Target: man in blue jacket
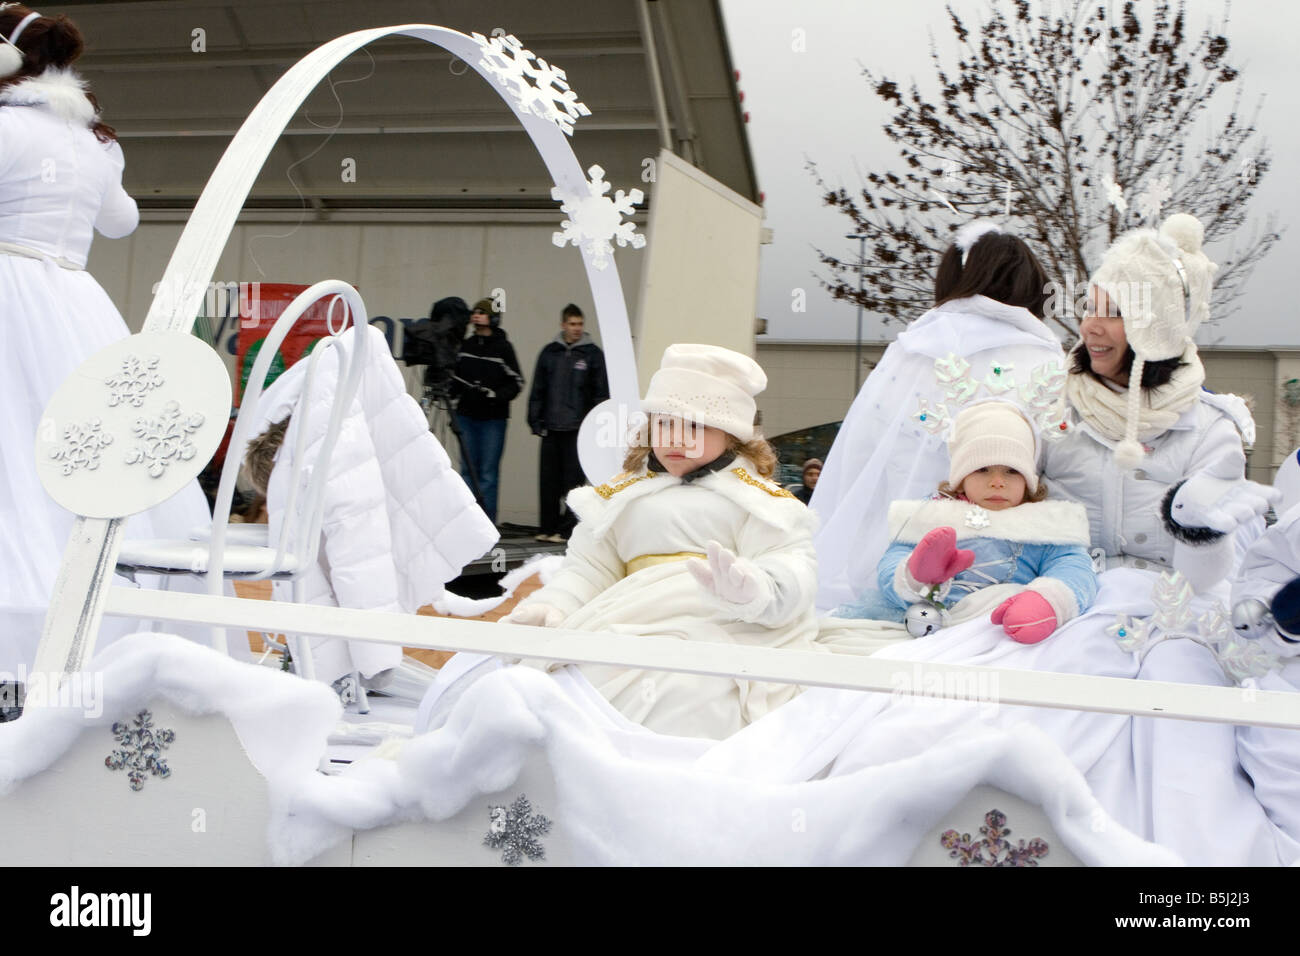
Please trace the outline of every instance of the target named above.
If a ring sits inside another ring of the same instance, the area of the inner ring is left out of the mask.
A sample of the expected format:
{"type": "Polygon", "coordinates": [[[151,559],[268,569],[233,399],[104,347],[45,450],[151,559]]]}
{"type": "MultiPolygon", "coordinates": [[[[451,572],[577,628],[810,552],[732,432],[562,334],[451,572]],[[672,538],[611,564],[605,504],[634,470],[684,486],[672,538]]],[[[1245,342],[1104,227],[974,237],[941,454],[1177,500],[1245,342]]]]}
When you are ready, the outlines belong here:
{"type": "Polygon", "coordinates": [[[500,463],[503,452],[510,403],[522,390],[524,382],[515,354],[490,299],[484,299],[475,304],[470,317],[472,332],[462,343],[451,384],[451,394],[456,400],[456,420],[461,430],[468,461],[462,462],[462,474],[473,489],[472,473],[482,493],[482,505],[490,520],[496,523],[500,463]]]}
{"type": "Polygon", "coordinates": [[[529,400],[528,419],[532,431],[542,439],[539,469],[540,500],[538,540],[561,542],[568,539],[576,520],[563,505],[569,490],[584,484],[584,478],[578,458],[577,441],[578,429],[588,412],[610,396],[603,353],[584,330],[584,316],[578,306],[571,303],[562,310],[560,333],[539,353],[529,400]]]}

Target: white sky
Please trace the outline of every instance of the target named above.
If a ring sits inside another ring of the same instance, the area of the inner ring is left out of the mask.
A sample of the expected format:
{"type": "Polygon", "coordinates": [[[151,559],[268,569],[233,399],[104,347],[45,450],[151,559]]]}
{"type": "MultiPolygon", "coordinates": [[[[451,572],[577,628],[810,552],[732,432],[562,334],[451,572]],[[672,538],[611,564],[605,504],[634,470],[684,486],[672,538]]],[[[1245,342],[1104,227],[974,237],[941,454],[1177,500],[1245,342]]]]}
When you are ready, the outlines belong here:
{"type": "MultiPolygon", "coordinates": [[[[943,55],[956,49],[942,0],[766,0],[721,0],[733,58],[751,119],[748,131],[774,243],[763,248],[758,315],[768,319],[769,339],[853,339],[857,307],[830,299],[812,273],[821,271],[813,245],[846,257],[857,243],[843,238],[852,224],[845,215],[822,205],[817,185],[805,169],[805,159],[815,159],[828,183],[857,191],[860,170],[900,170],[903,162],[880,128],[892,113],[872,94],[860,70],[863,65],[908,87],[915,78],[924,90],[933,88],[933,67],[929,58],[931,34],[943,55]],[[794,289],[806,289],[807,313],[792,311],[794,289]],[[795,30],[802,30],[805,52],[795,52],[795,30]]],[[[1241,71],[1245,113],[1264,95],[1258,128],[1272,150],[1275,164],[1252,199],[1246,232],[1272,211],[1282,226],[1293,225],[1251,275],[1239,313],[1197,338],[1222,345],[1300,347],[1297,299],[1287,293],[1300,246],[1297,188],[1300,133],[1294,118],[1300,114],[1294,39],[1300,32],[1300,4],[1287,0],[1236,0],[1226,33],[1231,42],[1230,59],[1241,71]]],[[[1221,17],[1222,0],[1192,0],[1188,4],[1188,35],[1197,36],[1210,17],[1221,17]]],[[[864,316],[864,340],[891,339],[901,327],[864,316]]],[[[969,28],[989,6],[985,0],[951,0],[969,28]]],[[[1105,0],[1114,10],[1123,8],[1117,0],[1105,0]]],[[[1197,129],[1192,140],[1204,139],[1205,130],[1197,129]]],[[[952,74],[956,57],[946,56],[952,74]]]]}

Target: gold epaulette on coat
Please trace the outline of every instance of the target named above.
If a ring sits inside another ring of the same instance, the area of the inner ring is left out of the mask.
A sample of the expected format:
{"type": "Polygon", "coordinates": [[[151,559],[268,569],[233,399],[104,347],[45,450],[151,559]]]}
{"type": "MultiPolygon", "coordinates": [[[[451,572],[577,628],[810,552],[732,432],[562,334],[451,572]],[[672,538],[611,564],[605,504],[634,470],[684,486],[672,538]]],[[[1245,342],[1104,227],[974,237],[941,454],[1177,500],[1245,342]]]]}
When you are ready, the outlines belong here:
{"type": "Polygon", "coordinates": [[[793,494],[786,489],[750,475],[743,467],[737,467],[730,469],[739,479],[746,483],[762,490],[773,497],[796,498],[793,494]]]}
{"type": "Polygon", "coordinates": [[[640,475],[636,475],[621,481],[622,475],[617,476],[612,483],[604,483],[594,487],[595,492],[602,498],[608,500],[614,494],[627,488],[636,483],[649,478],[659,477],[656,473],[647,473],[640,475]]]}

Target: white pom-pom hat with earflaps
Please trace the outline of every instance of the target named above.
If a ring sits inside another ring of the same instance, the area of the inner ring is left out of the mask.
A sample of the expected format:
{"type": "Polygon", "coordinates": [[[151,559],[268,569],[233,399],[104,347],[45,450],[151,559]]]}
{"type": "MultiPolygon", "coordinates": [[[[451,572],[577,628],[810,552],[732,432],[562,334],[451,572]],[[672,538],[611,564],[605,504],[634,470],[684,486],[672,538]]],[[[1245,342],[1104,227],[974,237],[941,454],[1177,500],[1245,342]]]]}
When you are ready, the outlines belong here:
{"type": "Polygon", "coordinates": [[[1141,382],[1145,363],[1182,357],[1199,325],[1208,318],[1212,277],[1218,267],[1202,253],[1204,229],[1200,221],[1191,215],[1179,213],[1168,217],[1158,231],[1151,229],[1138,229],[1121,237],[1108,249],[1089,283],[1103,290],[1122,316],[1126,339],[1136,355],[1129,373],[1125,435],[1115,449],[1116,463],[1126,469],[1136,467],[1146,453],[1137,438],[1142,393],[1141,382]]]}

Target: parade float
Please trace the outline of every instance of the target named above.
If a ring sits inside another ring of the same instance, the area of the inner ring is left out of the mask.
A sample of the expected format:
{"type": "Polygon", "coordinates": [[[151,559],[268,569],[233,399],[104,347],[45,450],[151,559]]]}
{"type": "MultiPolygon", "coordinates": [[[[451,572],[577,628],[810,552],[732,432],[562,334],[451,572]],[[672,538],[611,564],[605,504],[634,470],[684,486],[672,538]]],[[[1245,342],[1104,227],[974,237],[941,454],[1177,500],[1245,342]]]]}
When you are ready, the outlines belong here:
{"type": "MultiPolygon", "coordinates": [[[[406,36],[442,47],[474,68],[516,116],[552,176],[565,220],[554,241],[577,245],[584,262],[609,363],[612,405],[635,410],[640,393],[629,322],[611,247],[645,244],[625,219],[641,196],[611,189],[598,165],[582,170],[567,137],[586,110],[557,67],[533,56],[513,37],[470,36],[436,26],[411,25],[354,32],[323,45],[291,68],[262,99],[228,147],[177,244],[141,333],[89,359],[52,400],[35,449],[46,490],[76,516],[20,719],[0,725],[0,828],[14,864],[280,865],[729,864],[1165,865],[1185,861],[1170,845],[1121,823],[1060,741],[1064,725],[1098,749],[1136,723],[1300,729],[1295,695],[1255,681],[1277,664],[1246,659],[1223,614],[1171,579],[1140,617],[1117,624],[1116,660],[1157,652],[1167,636],[1192,637],[1239,669],[1234,687],[1162,681],[951,662],[906,649],[923,642],[880,641],[878,653],[828,654],[533,627],[231,597],[222,588],[228,575],[293,581],[316,558],[320,481],[309,483],[301,544],[227,531],[233,473],[223,476],[213,528],[171,548],[171,563],[134,554],[137,569],[202,575],[209,594],[109,586],[122,561],[122,522],[191,482],[223,438],[230,398],[229,376],[217,354],[189,333],[201,297],[252,183],[275,140],[308,94],[345,56],[388,36],[406,36]],[[787,683],[836,693],[781,708],[725,741],[663,737],[627,721],[570,671],[508,665],[520,659],[605,665],[787,683]],[[298,650],[299,674],[233,659],[227,635],[247,631],[457,651],[419,708],[375,698],[369,715],[348,712],[331,686],[310,679],[310,652],[298,650]],[[156,623],[97,652],[95,639],[104,616],[156,623]],[[209,647],[165,633],[180,626],[209,630],[209,647]],[[850,760],[845,736],[864,731],[864,751],[850,760]]],[[[304,292],[277,322],[250,378],[248,423],[236,426],[232,447],[249,437],[261,382],[276,343],[302,312],[323,299],[338,318],[336,346],[316,349],[307,376],[338,352],[324,462],[366,368],[367,336],[343,333],[366,325],[364,303],[352,287],[326,279],[304,292]]],[[[589,444],[584,466],[595,484],[617,471],[618,450],[589,444]]],[[[1274,859],[1250,849],[1240,862],[1290,862],[1288,837],[1279,836],[1274,859]]],[[[984,638],[953,628],[973,648],[984,638]]]]}

